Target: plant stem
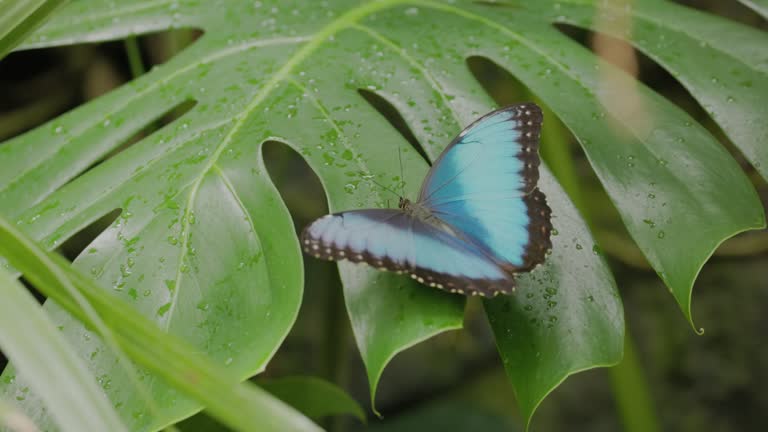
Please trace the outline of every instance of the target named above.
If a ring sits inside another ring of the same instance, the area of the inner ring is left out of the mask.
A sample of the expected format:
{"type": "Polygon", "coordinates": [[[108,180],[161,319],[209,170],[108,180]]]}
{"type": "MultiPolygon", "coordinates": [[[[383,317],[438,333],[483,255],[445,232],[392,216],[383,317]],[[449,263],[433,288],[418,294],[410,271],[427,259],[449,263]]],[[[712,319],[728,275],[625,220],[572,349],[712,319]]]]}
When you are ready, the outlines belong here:
{"type": "MultiPolygon", "coordinates": [[[[336,277],[329,277],[327,286],[326,323],[325,358],[324,373],[328,380],[343,388],[347,377],[347,355],[349,335],[349,324],[346,318],[346,308],[341,287],[336,277]]],[[[344,419],[338,416],[328,420],[327,430],[337,432],[343,430],[344,419]]]]}
{"type": "Polygon", "coordinates": [[[555,114],[534,97],[533,98],[541,107],[546,120],[542,126],[541,141],[541,154],[551,171],[588,224],[590,224],[586,205],[575,168],[571,151],[571,144],[570,135],[566,128],[555,114]]]}
{"type": "Polygon", "coordinates": [[[125,49],[131,72],[133,78],[137,78],[145,73],[146,70],[141,57],[141,54],[138,42],[135,36],[130,36],[124,40],[125,49]]]}
{"type": "Polygon", "coordinates": [[[647,382],[635,350],[634,343],[629,333],[625,333],[624,357],[621,363],[609,369],[613,391],[622,423],[626,432],[655,432],[661,430],[656,414],[655,408],[649,391],[647,382]]]}

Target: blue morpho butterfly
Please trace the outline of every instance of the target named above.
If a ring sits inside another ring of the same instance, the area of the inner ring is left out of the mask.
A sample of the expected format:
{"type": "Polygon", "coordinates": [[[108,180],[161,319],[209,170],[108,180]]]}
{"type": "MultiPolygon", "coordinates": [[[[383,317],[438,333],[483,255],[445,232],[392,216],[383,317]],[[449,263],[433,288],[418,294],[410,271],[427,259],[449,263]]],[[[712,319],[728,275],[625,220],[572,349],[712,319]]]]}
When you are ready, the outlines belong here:
{"type": "Polygon", "coordinates": [[[529,271],[542,262],[551,248],[551,213],[544,195],[537,187],[539,161],[538,148],[542,119],[541,109],[532,102],[505,107],[489,113],[468,126],[450,143],[431,168],[424,181],[417,202],[400,197],[399,209],[368,209],[347,211],[324,216],[307,226],[300,237],[305,252],[319,258],[367,263],[379,269],[408,274],[418,282],[455,293],[489,296],[512,293],[515,288],[514,275],[519,272],[529,271]]]}

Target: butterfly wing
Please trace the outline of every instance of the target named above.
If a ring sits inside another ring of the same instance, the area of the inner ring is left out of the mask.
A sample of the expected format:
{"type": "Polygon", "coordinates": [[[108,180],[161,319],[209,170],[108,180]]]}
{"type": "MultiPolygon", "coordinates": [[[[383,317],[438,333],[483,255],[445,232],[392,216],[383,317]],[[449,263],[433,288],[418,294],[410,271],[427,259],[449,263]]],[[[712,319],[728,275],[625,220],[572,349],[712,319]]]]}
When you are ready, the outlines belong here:
{"type": "Polygon", "coordinates": [[[441,155],[432,167],[425,180],[420,194],[419,203],[429,208],[432,213],[464,235],[466,241],[473,243],[495,257],[506,270],[511,272],[528,270],[544,260],[546,253],[551,247],[550,234],[551,230],[550,213],[544,194],[536,188],[539,164],[538,143],[542,121],[541,109],[534,104],[528,103],[503,108],[492,112],[481,118],[462,131],[441,155]]]}
{"type": "Polygon", "coordinates": [[[435,226],[418,219],[400,210],[390,209],[369,209],[343,212],[324,216],[306,227],[301,237],[302,246],[305,252],[319,258],[367,263],[379,269],[407,273],[419,282],[448,291],[492,296],[500,292],[507,293],[514,289],[514,282],[502,268],[480,248],[473,244],[466,242],[435,226]]]}

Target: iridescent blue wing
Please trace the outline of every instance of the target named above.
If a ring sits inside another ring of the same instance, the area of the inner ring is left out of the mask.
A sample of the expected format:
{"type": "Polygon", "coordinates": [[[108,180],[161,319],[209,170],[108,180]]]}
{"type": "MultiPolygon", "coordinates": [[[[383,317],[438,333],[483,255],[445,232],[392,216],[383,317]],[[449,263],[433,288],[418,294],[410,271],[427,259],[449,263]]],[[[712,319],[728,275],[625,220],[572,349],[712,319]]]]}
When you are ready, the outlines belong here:
{"type": "Polygon", "coordinates": [[[472,124],[459,134],[433,165],[422,186],[418,203],[429,208],[435,216],[456,229],[464,240],[477,246],[493,256],[502,267],[510,272],[529,270],[544,260],[546,253],[551,247],[550,234],[551,230],[550,211],[544,195],[537,188],[539,160],[538,143],[542,121],[542,112],[533,102],[506,107],[489,113],[472,124]]]}
{"type": "Polygon", "coordinates": [[[379,269],[409,274],[413,279],[430,286],[453,292],[490,296],[513,291],[515,282],[495,261],[476,245],[466,242],[446,231],[395,209],[367,209],[333,214],[322,217],[306,227],[301,236],[302,247],[306,253],[319,258],[367,263],[379,269]]]}

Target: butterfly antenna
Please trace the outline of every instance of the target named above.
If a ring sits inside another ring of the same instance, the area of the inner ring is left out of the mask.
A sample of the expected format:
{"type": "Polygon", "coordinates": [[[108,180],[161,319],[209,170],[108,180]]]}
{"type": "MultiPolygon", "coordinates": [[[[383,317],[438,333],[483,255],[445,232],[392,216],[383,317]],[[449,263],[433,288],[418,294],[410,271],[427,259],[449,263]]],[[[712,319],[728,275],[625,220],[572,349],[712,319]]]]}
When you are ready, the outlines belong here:
{"type": "Polygon", "coordinates": [[[402,148],[398,147],[398,154],[400,170],[400,174],[401,194],[402,192],[401,197],[405,197],[405,193],[404,188],[405,187],[404,174],[402,159],[401,153],[401,149],[402,148]]]}
{"type": "Polygon", "coordinates": [[[372,182],[383,189],[388,191],[399,197],[400,195],[395,191],[372,179],[368,179],[372,182]]]}

